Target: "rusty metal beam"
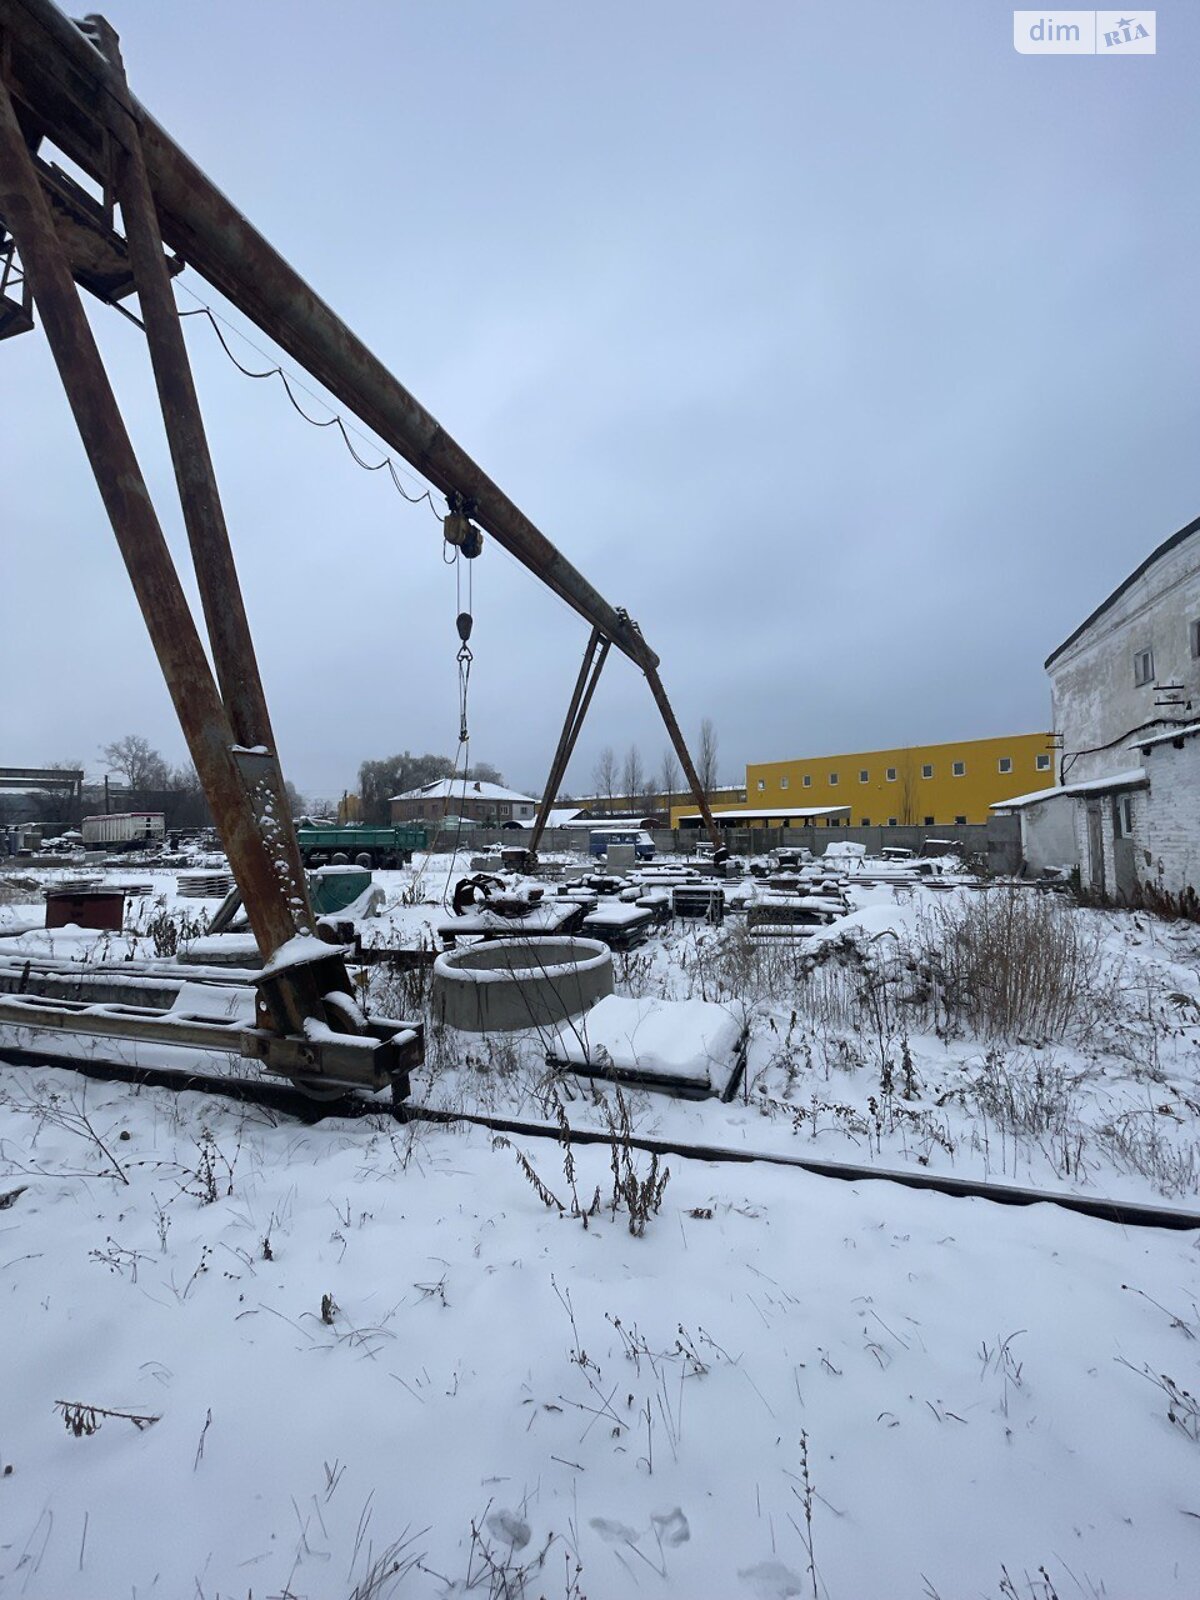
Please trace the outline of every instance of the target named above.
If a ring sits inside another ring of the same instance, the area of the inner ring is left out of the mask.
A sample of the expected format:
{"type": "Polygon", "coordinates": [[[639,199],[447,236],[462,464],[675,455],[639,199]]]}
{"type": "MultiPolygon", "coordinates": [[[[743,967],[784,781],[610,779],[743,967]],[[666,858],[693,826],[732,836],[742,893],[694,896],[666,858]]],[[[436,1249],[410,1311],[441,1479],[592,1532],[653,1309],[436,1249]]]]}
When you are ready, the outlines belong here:
{"type": "Polygon", "coordinates": [[[117,35],[102,17],[88,20],[89,33],[110,63],[118,97],[127,117],[114,135],[113,183],[125,225],[130,258],[222,700],[237,742],[245,749],[266,750],[252,775],[239,760],[261,828],[270,843],[281,894],[297,930],[313,926],[305,875],[209,447],[173,293],[117,35]]]}
{"type": "MultiPolygon", "coordinates": [[[[132,112],[140,125],[147,169],[165,241],[197,271],[442,493],[458,492],[475,503],[474,520],[642,669],[657,667],[658,659],[625,613],[608,603],[219,191],[135,99],[132,112]]],[[[105,133],[117,126],[123,114],[111,68],[105,58],[50,0],[0,0],[0,59],[12,92],[34,128],[49,137],[98,182],[105,182],[105,133]]]]}
{"type": "MultiPolygon", "coordinates": [[[[657,671],[659,660],[625,610],[612,607],[496,485],[205,176],[137,100],[131,99],[130,110],[140,128],[147,174],[164,240],[381,438],[446,495],[457,492],[474,503],[473,519],[645,673],[714,844],[720,837],[657,671]]],[[[49,0],[0,0],[0,65],[32,135],[48,137],[101,184],[108,180],[109,136],[126,114],[110,64],[82,32],[49,0]]]]}
{"type": "Polygon", "coordinates": [[[529,847],[530,854],[536,854],[555,797],[570,759],[610,647],[610,642],[593,628],[576,682],[534,826],[529,847]]]}
{"type": "Polygon", "coordinates": [[[389,1019],[375,1019],[362,1034],[329,1032],[321,1039],[310,1039],[301,1034],[283,1035],[248,1025],[243,1020],[224,1021],[138,1005],[97,1003],[28,995],[0,995],[0,1025],[11,1028],[52,1031],[60,1034],[108,1038],[132,1044],[155,1044],[195,1050],[234,1053],[260,1061],[266,1071],[290,1077],[300,1086],[323,1091],[319,1098],[334,1098],[347,1087],[362,1087],[376,1091],[402,1080],[402,1092],[407,1095],[408,1072],[424,1060],[424,1025],[389,1019]]]}
{"type": "Polygon", "coordinates": [[[38,789],[50,791],[67,789],[81,800],[84,772],[80,769],[10,767],[0,767],[0,788],[25,789],[38,789]]]}
{"type": "Polygon", "coordinates": [[[706,825],[709,836],[714,848],[721,848],[723,840],[708,803],[707,796],[696,771],[674,713],[656,669],[649,667],[646,671],[646,678],[688,782],[706,825]]]}
{"type": "Polygon", "coordinates": [[[273,856],[261,834],[233,753],[234,737],[92,333],[7,88],[0,81],[0,211],[17,240],[39,315],[191,754],[220,827],[232,870],[241,887],[259,947],[267,956],[294,935],[297,921],[280,890],[273,856]]]}

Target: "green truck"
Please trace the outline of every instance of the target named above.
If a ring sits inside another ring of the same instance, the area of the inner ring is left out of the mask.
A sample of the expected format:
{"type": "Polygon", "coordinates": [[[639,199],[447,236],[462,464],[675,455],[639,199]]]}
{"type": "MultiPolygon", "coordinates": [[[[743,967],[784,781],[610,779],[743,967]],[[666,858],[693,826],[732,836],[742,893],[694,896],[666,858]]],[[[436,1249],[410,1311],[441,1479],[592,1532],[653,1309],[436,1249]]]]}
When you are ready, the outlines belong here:
{"type": "Polygon", "coordinates": [[[424,828],[408,825],[383,826],[301,824],[296,831],[302,858],[306,866],[328,864],[341,854],[350,863],[360,864],[359,857],[368,857],[370,866],[384,869],[401,867],[411,859],[412,851],[427,848],[427,834],[424,828]]]}

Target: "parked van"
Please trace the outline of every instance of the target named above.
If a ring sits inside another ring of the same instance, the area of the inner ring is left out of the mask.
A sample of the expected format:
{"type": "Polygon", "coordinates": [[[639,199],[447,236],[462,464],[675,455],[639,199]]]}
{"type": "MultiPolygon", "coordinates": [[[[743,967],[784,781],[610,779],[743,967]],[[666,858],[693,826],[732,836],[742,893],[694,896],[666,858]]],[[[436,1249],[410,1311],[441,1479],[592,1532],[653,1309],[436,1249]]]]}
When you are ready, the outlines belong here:
{"type": "Polygon", "coordinates": [[[647,831],[636,827],[607,826],[589,830],[589,853],[594,857],[604,857],[610,844],[627,844],[634,845],[637,859],[647,861],[653,859],[655,852],[655,844],[647,831]]]}

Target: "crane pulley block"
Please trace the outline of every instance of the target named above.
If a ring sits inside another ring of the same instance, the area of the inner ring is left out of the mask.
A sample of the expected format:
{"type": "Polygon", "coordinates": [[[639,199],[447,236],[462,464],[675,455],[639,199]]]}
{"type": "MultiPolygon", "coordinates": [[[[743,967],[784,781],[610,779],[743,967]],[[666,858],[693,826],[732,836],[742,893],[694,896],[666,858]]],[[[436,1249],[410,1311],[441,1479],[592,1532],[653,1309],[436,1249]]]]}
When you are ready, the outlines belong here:
{"type": "Polygon", "coordinates": [[[447,543],[459,550],[464,557],[472,560],[479,555],[482,548],[483,536],[481,531],[464,512],[452,511],[443,520],[443,531],[447,543]]]}
{"type": "Polygon", "coordinates": [[[447,542],[468,559],[475,559],[481,552],[483,540],[482,532],[471,519],[478,509],[474,498],[464,496],[460,491],[453,491],[447,495],[448,513],[443,520],[444,535],[447,542]]]}

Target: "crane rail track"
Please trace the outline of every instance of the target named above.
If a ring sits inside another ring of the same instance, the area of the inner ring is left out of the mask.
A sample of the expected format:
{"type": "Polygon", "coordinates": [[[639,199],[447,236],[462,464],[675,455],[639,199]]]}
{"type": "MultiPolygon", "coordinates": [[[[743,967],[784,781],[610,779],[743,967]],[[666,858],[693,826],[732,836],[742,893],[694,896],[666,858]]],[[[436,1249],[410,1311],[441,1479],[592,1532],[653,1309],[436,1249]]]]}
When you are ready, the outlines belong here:
{"type": "MultiPolygon", "coordinates": [[[[349,1092],[338,1100],[315,1100],[293,1085],[264,1078],[221,1077],[180,1068],[138,1066],[112,1060],[88,1059],[0,1045],[0,1062],[39,1068],[64,1068],[96,1080],[164,1088],[176,1093],[191,1091],[264,1107],[312,1125],[330,1118],[351,1119],[374,1115],[446,1126],[473,1125],[501,1134],[563,1142],[565,1130],[554,1124],[424,1106],[406,1101],[393,1110],[387,1102],[349,1092]]],[[[814,1176],[850,1182],[885,1182],[955,1198],[974,1198],[1009,1206],[1051,1205],[1123,1227],[1147,1227],[1183,1231],[1200,1230],[1200,1213],[1136,1202],[1058,1192],[931,1173],[818,1160],[779,1152],[747,1150],[634,1134],[627,1140],[631,1147],[653,1155],[670,1156],[716,1164],[762,1164],[798,1169],[814,1176]]],[[[569,1142],[580,1145],[610,1145],[608,1131],[570,1127],[569,1142]]]]}

